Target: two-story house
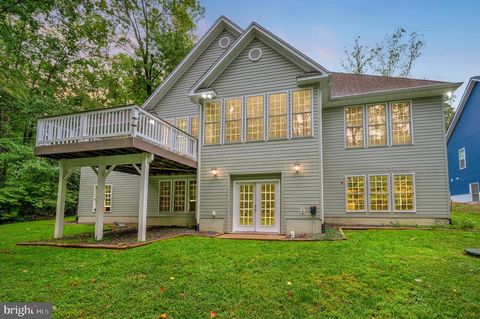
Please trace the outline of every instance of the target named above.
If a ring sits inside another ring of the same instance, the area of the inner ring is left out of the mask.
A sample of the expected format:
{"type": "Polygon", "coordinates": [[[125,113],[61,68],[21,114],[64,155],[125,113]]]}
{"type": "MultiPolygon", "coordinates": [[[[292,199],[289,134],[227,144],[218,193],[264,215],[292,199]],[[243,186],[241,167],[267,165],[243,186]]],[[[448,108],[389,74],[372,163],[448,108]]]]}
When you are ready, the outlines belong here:
{"type": "Polygon", "coordinates": [[[96,222],[96,238],[102,238],[103,222],[139,222],[139,240],[144,240],[146,224],[197,226],[202,230],[222,232],[303,233],[319,232],[323,223],[354,224],[430,224],[449,221],[448,183],[443,110],[443,96],[459,87],[459,83],[331,72],[255,22],[243,30],[225,17],[220,17],[177,67],[162,83],[141,108],[131,106],[94,112],[40,120],[36,151],[37,155],[60,159],[61,168],[57,214],[56,238],[62,236],[64,182],[74,168],[82,166],[78,217],[80,222],[96,222]]]}
{"type": "Polygon", "coordinates": [[[449,179],[449,183],[452,201],[457,202],[480,202],[480,196],[480,121],[480,76],[476,76],[471,78],[463,95],[451,124],[447,132],[447,143],[449,179]]]}

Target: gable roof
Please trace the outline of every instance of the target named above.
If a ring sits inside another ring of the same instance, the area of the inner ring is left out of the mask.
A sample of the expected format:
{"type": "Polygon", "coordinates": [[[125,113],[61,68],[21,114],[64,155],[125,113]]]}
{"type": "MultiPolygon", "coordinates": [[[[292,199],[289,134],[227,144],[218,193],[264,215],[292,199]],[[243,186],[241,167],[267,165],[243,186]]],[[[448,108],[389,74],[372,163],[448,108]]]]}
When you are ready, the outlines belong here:
{"type": "Polygon", "coordinates": [[[330,78],[330,92],[332,100],[344,97],[349,97],[367,94],[391,92],[401,90],[417,88],[426,88],[445,85],[451,85],[454,83],[448,82],[418,79],[395,77],[368,75],[352,74],[348,73],[332,72],[330,78]]]}
{"type": "Polygon", "coordinates": [[[252,22],[250,25],[237,40],[205,73],[192,87],[187,95],[191,96],[195,95],[196,91],[203,89],[212,84],[215,80],[245,48],[254,38],[258,38],[265,43],[307,72],[311,73],[315,73],[325,77],[329,74],[328,70],[287,43],[272,33],[255,22],[252,22]]]}
{"type": "Polygon", "coordinates": [[[446,142],[448,143],[449,140],[452,134],[461,115],[473,89],[478,82],[480,82],[480,76],[476,76],[471,78],[470,78],[469,82],[460,102],[458,106],[453,119],[447,131],[446,136],[446,142]]]}
{"type": "Polygon", "coordinates": [[[200,39],[191,50],[177,66],[161,83],[158,87],[143,104],[141,108],[149,109],[153,108],[172,87],[201,55],[218,35],[225,29],[226,29],[234,35],[238,37],[243,31],[240,27],[226,17],[222,15],[215,22],[200,39]]]}

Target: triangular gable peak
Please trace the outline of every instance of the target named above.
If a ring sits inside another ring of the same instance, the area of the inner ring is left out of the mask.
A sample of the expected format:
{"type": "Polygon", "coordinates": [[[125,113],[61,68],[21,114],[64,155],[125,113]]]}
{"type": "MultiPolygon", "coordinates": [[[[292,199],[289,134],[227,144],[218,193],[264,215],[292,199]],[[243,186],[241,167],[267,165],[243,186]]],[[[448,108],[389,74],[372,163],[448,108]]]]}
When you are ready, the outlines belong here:
{"type": "Polygon", "coordinates": [[[143,108],[149,110],[155,107],[155,106],[196,61],[223,30],[227,30],[237,37],[241,34],[243,30],[233,22],[224,16],[220,16],[208,31],[204,34],[187,55],[167,77],[154,92],[145,102],[142,107],[143,108]]]}
{"type": "Polygon", "coordinates": [[[476,76],[471,78],[464,93],[455,113],[454,117],[447,131],[446,136],[446,142],[448,143],[449,140],[452,135],[459,120],[461,116],[465,106],[469,99],[472,92],[476,85],[480,83],[480,76],[476,76]]]}
{"type": "Polygon", "coordinates": [[[329,76],[329,71],[305,55],[258,24],[253,22],[237,40],[210,68],[197,82],[191,89],[188,95],[193,97],[199,94],[203,94],[208,87],[215,81],[249,44],[252,41],[256,38],[263,42],[302,69],[306,74],[314,76],[325,77],[329,76]]]}

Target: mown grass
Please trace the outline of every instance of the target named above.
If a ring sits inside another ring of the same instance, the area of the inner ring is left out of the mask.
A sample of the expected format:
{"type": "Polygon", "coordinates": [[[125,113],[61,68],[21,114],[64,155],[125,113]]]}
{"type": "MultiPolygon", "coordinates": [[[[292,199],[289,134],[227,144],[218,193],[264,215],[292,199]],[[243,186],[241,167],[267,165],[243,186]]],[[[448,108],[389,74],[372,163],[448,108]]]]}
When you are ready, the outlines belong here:
{"type": "MultiPolygon", "coordinates": [[[[227,240],[197,237],[181,237],[126,251],[15,246],[17,242],[50,238],[53,231],[53,220],[0,225],[0,301],[44,301],[54,304],[56,318],[157,318],[164,313],[170,318],[210,318],[212,310],[218,314],[217,318],[478,318],[480,311],[480,259],[464,255],[463,248],[480,245],[480,232],[461,231],[387,230],[347,231],[348,241],[318,242],[274,242],[227,240]]],[[[93,227],[85,225],[65,225],[66,235],[88,231],[93,233],[93,227]]],[[[461,214],[454,213],[455,219],[478,217],[476,212],[466,212],[461,214]]]]}

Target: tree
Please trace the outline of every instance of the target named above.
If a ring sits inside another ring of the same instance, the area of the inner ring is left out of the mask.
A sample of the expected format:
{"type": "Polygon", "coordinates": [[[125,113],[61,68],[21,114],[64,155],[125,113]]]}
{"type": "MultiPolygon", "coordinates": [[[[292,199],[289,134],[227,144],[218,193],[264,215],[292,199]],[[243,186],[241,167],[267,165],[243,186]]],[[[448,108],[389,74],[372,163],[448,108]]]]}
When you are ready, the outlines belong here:
{"type": "Polygon", "coordinates": [[[360,74],[371,73],[386,76],[395,76],[408,77],[410,74],[415,61],[421,56],[421,50],[427,44],[417,32],[408,33],[406,29],[399,27],[391,34],[386,34],[384,39],[372,48],[365,44],[360,43],[360,37],[355,38],[353,47],[350,49],[345,48],[346,60],[342,60],[342,65],[344,69],[351,73],[360,74]]]}
{"type": "Polygon", "coordinates": [[[455,112],[452,106],[453,102],[455,101],[456,97],[455,95],[451,95],[448,99],[445,100],[444,105],[445,126],[445,131],[447,131],[452,121],[455,114],[455,112]]]}
{"type": "Polygon", "coordinates": [[[204,9],[197,0],[111,0],[106,11],[111,18],[115,26],[115,35],[114,39],[117,45],[116,50],[120,50],[129,55],[133,60],[133,67],[135,71],[135,78],[138,89],[135,97],[135,101],[143,101],[153,93],[153,89],[166,77],[188,52],[191,48],[195,39],[193,32],[199,18],[204,14],[204,9]]]}

